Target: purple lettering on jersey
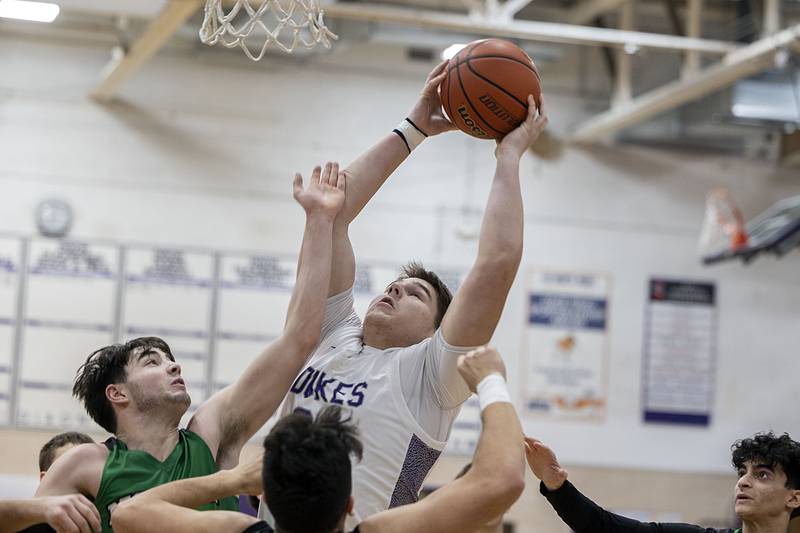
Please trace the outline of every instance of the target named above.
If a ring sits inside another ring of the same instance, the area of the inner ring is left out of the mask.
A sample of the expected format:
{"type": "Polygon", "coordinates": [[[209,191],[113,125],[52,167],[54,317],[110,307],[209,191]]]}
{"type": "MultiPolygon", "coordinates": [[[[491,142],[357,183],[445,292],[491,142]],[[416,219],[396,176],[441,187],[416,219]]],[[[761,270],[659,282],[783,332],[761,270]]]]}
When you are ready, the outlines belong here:
{"type": "Polygon", "coordinates": [[[353,384],[343,382],[339,382],[339,383],[334,390],[332,396],[330,403],[339,405],[343,405],[343,400],[337,398],[337,396],[342,393],[344,389],[352,388],[353,384]]]}
{"type": "Polygon", "coordinates": [[[368,387],[368,382],[362,382],[355,384],[340,382],[335,378],[327,377],[326,373],[309,366],[297,377],[290,390],[294,394],[302,394],[304,398],[310,398],[313,394],[314,400],[340,405],[346,404],[351,407],[358,407],[365,402],[365,391],[368,387]],[[329,401],[326,389],[330,386],[333,390],[329,401]],[[352,389],[349,395],[347,389],[352,389]]]}
{"type": "Polygon", "coordinates": [[[315,370],[313,375],[307,385],[303,394],[305,398],[307,398],[314,394],[314,385],[318,376],[320,372],[317,370],[315,370]]]}
{"type": "Polygon", "coordinates": [[[297,378],[293,384],[290,390],[294,393],[298,393],[302,391],[306,386],[309,378],[310,378],[314,371],[313,367],[307,367],[297,378]]]}
{"type": "Polygon", "coordinates": [[[360,406],[364,401],[364,393],[359,389],[367,389],[369,385],[365,382],[361,382],[354,386],[352,394],[353,398],[347,402],[349,406],[356,407],[360,406]]]}
{"type": "Polygon", "coordinates": [[[332,378],[325,379],[326,375],[325,372],[320,372],[317,382],[317,384],[314,390],[315,399],[319,401],[321,397],[327,404],[328,400],[325,394],[325,387],[336,380],[332,378]]]}

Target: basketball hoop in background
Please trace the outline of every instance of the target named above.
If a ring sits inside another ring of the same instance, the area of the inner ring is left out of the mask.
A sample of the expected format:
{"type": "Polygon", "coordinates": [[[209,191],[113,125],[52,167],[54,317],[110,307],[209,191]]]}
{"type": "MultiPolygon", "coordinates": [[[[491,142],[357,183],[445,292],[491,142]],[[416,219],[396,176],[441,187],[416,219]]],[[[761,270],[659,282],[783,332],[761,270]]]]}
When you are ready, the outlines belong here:
{"type": "Polygon", "coordinates": [[[247,56],[254,61],[260,60],[271,45],[287,53],[291,53],[300,46],[310,49],[320,45],[330,49],[331,41],[339,38],[328,29],[323,20],[324,11],[320,9],[318,0],[205,0],[204,19],[200,32],[201,41],[208,45],[221,44],[227,48],[241,47],[247,56]]]}
{"type": "Polygon", "coordinates": [[[726,188],[722,187],[716,187],[710,191],[706,199],[706,209],[699,244],[699,252],[703,257],[723,251],[735,251],[747,246],[749,240],[744,220],[740,210],[726,188]]]}

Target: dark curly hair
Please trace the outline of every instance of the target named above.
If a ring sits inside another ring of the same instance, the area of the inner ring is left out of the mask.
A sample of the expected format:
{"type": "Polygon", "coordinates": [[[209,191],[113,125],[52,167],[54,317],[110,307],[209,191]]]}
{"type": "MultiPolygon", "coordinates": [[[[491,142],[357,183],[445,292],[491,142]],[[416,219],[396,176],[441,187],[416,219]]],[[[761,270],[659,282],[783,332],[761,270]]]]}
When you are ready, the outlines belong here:
{"type": "Polygon", "coordinates": [[[106,397],[105,391],[108,384],[124,383],[127,378],[126,367],[133,351],[138,348],[150,349],[154,348],[162,350],[171,360],[175,361],[170,349],[165,341],[157,337],[141,337],[129,341],[123,344],[115,344],[98,349],[89,355],[83,365],[78,369],[73,387],[73,396],[83,403],[88,414],[95,422],[112,434],[116,432],[116,418],[111,404],[106,397]]]}
{"type": "Polygon", "coordinates": [[[438,328],[441,324],[443,318],[452,300],[453,296],[450,290],[444,282],[434,271],[426,270],[420,262],[412,261],[402,267],[399,279],[417,278],[426,281],[435,289],[437,297],[437,313],[434,320],[435,327],[438,328]]]}
{"type": "Polygon", "coordinates": [[[297,412],[281,419],[264,440],[264,457],[262,475],[266,503],[276,522],[276,531],[298,533],[327,533],[334,531],[346,509],[352,487],[350,455],[354,455],[360,461],[363,450],[356,427],[348,419],[342,420],[342,410],[337,406],[329,406],[322,409],[314,419],[306,412],[297,412]]]}
{"type": "Polygon", "coordinates": [[[772,468],[779,465],[787,477],[786,487],[795,490],[800,489],[800,443],[793,440],[785,433],[779,437],[770,432],[757,434],[752,438],[747,438],[736,441],[732,447],[732,463],[737,470],[743,468],[747,462],[769,465],[772,468]]]}

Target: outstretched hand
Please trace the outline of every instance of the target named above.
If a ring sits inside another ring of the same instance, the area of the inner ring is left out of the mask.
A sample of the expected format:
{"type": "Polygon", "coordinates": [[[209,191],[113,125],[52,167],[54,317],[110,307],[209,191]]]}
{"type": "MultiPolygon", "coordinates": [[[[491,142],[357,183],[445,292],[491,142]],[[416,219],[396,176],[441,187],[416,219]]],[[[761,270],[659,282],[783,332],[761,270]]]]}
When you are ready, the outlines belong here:
{"type": "Polygon", "coordinates": [[[303,179],[300,173],[295,174],[293,186],[293,195],[295,199],[303,208],[308,216],[315,214],[324,215],[331,219],[335,218],[343,206],[345,199],[345,185],[346,179],[344,171],[340,171],[338,162],[327,162],[324,168],[317,166],[312,172],[309,184],[304,188],[303,179]]]}
{"type": "Polygon", "coordinates": [[[539,136],[546,126],[549,120],[547,115],[544,110],[544,100],[541,96],[538,110],[533,95],[528,95],[528,113],[526,119],[522,124],[498,141],[495,155],[499,158],[506,154],[520,158],[539,136]]]}
{"type": "Polygon", "coordinates": [[[553,491],[561,487],[568,477],[568,472],[561,467],[554,452],[540,441],[526,436],[525,441],[525,448],[526,458],[529,466],[534,475],[543,482],[545,486],[548,490],[553,491]]]}
{"type": "Polygon", "coordinates": [[[446,75],[449,61],[445,60],[429,73],[422,91],[417,101],[408,115],[409,119],[421,129],[426,135],[431,136],[456,129],[455,125],[450,122],[443,113],[441,99],[439,93],[439,88],[446,75]]]}

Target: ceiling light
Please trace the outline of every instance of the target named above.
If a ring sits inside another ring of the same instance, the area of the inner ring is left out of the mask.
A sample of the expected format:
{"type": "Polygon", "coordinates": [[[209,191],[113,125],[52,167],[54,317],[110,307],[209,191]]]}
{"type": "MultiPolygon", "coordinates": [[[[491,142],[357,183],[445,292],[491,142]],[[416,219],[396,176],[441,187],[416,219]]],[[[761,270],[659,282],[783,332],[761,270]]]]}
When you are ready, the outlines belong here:
{"type": "Polygon", "coordinates": [[[53,3],[37,2],[22,0],[0,0],[0,18],[7,18],[50,23],[57,17],[60,11],[59,5],[53,3]]]}
{"type": "Polygon", "coordinates": [[[443,51],[441,56],[443,60],[448,60],[455,56],[460,51],[467,46],[467,44],[457,43],[450,46],[443,51]]]}

